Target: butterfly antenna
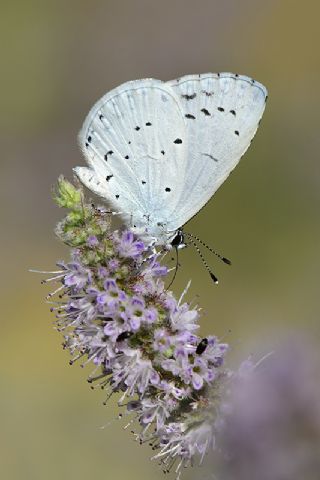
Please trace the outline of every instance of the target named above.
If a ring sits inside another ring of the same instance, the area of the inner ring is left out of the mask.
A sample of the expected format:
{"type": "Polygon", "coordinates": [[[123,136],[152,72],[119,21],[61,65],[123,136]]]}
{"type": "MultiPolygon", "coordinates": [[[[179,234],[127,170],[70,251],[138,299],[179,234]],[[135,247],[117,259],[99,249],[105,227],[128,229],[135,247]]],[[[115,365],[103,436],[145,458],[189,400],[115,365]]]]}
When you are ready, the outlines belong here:
{"type": "Polygon", "coordinates": [[[184,232],[185,235],[190,238],[197,241],[206,248],[212,253],[225,263],[229,265],[231,265],[231,261],[217,252],[211,247],[204,242],[198,237],[197,236],[187,232],[184,232]]]}
{"type": "Polygon", "coordinates": [[[195,241],[191,238],[193,237],[189,235],[191,244],[193,245],[199,255],[202,262],[209,274],[211,278],[215,284],[218,284],[218,279],[214,274],[206,261],[203,255],[195,241]]]}
{"type": "Polygon", "coordinates": [[[176,260],[175,271],[173,276],[169,284],[166,289],[166,291],[171,287],[176,277],[179,266],[178,247],[175,248],[176,254],[176,260]]]}

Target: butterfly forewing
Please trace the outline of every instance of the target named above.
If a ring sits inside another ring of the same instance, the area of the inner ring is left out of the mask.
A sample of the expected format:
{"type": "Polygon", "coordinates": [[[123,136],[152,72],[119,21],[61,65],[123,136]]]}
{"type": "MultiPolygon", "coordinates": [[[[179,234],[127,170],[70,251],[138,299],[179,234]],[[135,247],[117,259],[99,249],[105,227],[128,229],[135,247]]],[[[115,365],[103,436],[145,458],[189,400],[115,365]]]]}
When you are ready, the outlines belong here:
{"type": "Polygon", "coordinates": [[[110,92],[97,102],[89,114],[79,135],[80,144],[90,168],[77,168],[76,173],[87,187],[109,200],[115,209],[124,213],[125,219],[138,227],[148,227],[152,230],[152,225],[165,223],[166,219],[174,215],[176,202],[182,196],[186,140],[186,128],[179,101],[172,89],[158,80],[141,80],[125,84],[110,92]],[[182,181],[177,181],[178,171],[182,181]]]}

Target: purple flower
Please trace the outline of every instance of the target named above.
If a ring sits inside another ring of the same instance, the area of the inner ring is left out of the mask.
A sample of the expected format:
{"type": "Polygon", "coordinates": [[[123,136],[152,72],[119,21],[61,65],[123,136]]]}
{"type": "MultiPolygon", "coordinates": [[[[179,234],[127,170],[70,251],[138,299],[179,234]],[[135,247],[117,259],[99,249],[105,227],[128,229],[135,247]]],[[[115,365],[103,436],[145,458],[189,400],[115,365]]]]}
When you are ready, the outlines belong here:
{"type": "Polygon", "coordinates": [[[150,325],[156,322],[158,318],[158,312],[156,308],[154,307],[149,307],[144,310],[144,316],[143,320],[148,324],[150,325]]]}
{"type": "Polygon", "coordinates": [[[171,337],[166,329],[161,328],[155,330],[154,333],[153,349],[157,352],[164,352],[168,350],[170,348],[171,344],[171,337]]]}
{"type": "Polygon", "coordinates": [[[123,310],[120,315],[123,320],[130,326],[131,331],[138,331],[144,318],[145,312],[145,304],[143,299],[136,296],[133,297],[129,298],[127,302],[123,303],[123,310]]]}
{"type": "Polygon", "coordinates": [[[207,361],[210,364],[215,367],[220,367],[223,363],[224,357],[229,347],[227,344],[219,343],[216,337],[208,336],[207,338],[208,342],[207,346],[205,350],[201,355],[202,359],[207,361]]]}
{"type": "Polygon", "coordinates": [[[210,382],[214,379],[215,375],[214,370],[209,368],[207,363],[204,359],[197,357],[194,361],[193,365],[189,366],[188,371],[186,377],[186,382],[191,381],[192,384],[195,390],[199,390],[202,388],[205,381],[210,382]]]}
{"type": "Polygon", "coordinates": [[[241,480],[254,479],[265,480],[299,480],[303,479],[314,480],[319,479],[320,465],[320,385],[319,378],[320,366],[318,346],[298,333],[296,337],[291,335],[289,340],[277,342],[277,352],[256,366],[251,362],[247,362],[234,383],[230,404],[230,413],[226,417],[221,436],[221,443],[226,459],[221,460],[221,477],[227,480],[236,479],[241,480]]]}
{"type": "Polygon", "coordinates": [[[199,316],[197,310],[190,310],[189,306],[186,302],[182,306],[177,306],[175,310],[172,315],[172,325],[175,330],[184,330],[193,331],[199,328],[199,326],[196,322],[199,316]]]}
{"type": "Polygon", "coordinates": [[[71,262],[66,265],[67,272],[65,275],[63,282],[66,287],[73,287],[76,291],[80,290],[85,287],[88,282],[90,282],[90,272],[85,268],[78,262],[71,262]]]}
{"type": "Polygon", "coordinates": [[[160,264],[157,260],[159,255],[155,254],[150,257],[148,262],[146,266],[143,270],[143,274],[146,279],[152,277],[159,277],[166,276],[168,272],[168,268],[166,266],[160,265],[160,264]]]}
{"type": "Polygon", "coordinates": [[[118,259],[112,258],[108,263],[108,267],[111,272],[115,272],[119,267],[120,263],[118,259]]]}
{"type": "Polygon", "coordinates": [[[115,235],[116,241],[115,246],[120,257],[128,257],[135,258],[140,256],[144,251],[145,247],[143,242],[135,239],[134,234],[130,231],[124,231],[121,236],[121,238],[115,235]]]}
{"type": "Polygon", "coordinates": [[[189,366],[189,362],[188,353],[184,347],[180,346],[175,349],[174,354],[172,359],[164,360],[162,363],[162,367],[166,370],[172,372],[172,374],[181,378],[182,380],[186,375],[186,373],[189,366]]]}
{"type": "Polygon", "coordinates": [[[152,423],[155,423],[157,430],[161,429],[169,417],[172,411],[176,405],[176,403],[169,403],[161,399],[156,399],[149,397],[144,397],[140,401],[128,402],[127,407],[127,411],[135,411],[138,417],[139,421],[142,425],[148,425],[152,423]]]}
{"type": "Polygon", "coordinates": [[[94,235],[90,235],[87,239],[87,245],[91,248],[93,248],[99,245],[99,242],[96,236],[94,235]]]}
{"type": "Polygon", "coordinates": [[[143,397],[149,385],[156,386],[159,382],[159,375],[154,369],[150,360],[145,360],[141,357],[141,353],[138,351],[132,351],[131,356],[122,355],[117,361],[114,367],[113,379],[116,385],[122,383],[124,383],[127,387],[125,394],[132,397],[135,393],[139,393],[143,397]]]}

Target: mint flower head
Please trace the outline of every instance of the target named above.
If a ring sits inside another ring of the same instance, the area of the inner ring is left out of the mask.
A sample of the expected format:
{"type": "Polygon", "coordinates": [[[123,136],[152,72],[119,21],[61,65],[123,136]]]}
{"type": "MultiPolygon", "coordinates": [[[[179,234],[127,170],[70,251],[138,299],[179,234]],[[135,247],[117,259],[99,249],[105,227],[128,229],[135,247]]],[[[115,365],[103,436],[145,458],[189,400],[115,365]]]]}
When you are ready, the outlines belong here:
{"type": "Polygon", "coordinates": [[[139,443],[150,443],[154,451],[154,458],[159,460],[165,471],[175,469],[179,477],[182,467],[194,462],[197,457],[201,459],[214,445],[216,426],[219,422],[221,384],[228,375],[224,367],[224,357],[228,347],[213,336],[203,339],[196,333],[199,327],[199,308],[190,306],[184,299],[187,288],[178,300],[165,286],[168,269],[162,262],[161,254],[127,229],[112,231],[111,226],[111,214],[104,209],[85,202],[82,190],[76,188],[64,179],[60,177],[56,194],[57,205],[71,209],[69,213],[57,226],[56,233],[61,240],[71,247],[71,260],[58,262],[59,269],[46,281],[57,285],[48,297],[56,318],[56,328],[64,335],[63,346],[71,352],[70,365],[78,361],[84,366],[89,363],[94,367],[87,380],[94,389],[97,385],[106,391],[106,400],[114,393],[119,395],[119,406],[122,410],[121,415],[132,415],[137,425],[134,434],[139,443]],[[214,415],[208,405],[216,404],[214,415]]]}

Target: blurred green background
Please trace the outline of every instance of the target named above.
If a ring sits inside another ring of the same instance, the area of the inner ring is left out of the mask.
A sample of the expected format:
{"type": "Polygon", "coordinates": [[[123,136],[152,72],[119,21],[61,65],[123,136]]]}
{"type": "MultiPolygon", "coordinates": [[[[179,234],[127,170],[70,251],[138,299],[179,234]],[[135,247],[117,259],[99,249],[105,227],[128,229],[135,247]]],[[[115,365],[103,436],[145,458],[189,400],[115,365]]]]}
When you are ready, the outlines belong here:
{"type": "Polygon", "coordinates": [[[71,178],[71,167],[84,163],[77,146],[76,135],[90,107],[104,92],[129,79],[153,77],[165,80],[189,73],[231,71],[252,76],[266,85],[269,91],[269,102],[256,138],[239,166],[203,211],[188,225],[188,229],[233,260],[231,268],[209,258],[220,281],[219,287],[214,287],[194,251],[190,248],[180,253],[183,265],[174,288],[178,295],[189,278],[193,279],[189,300],[196,296],[204,311],[202,332],[217,334],[231,344],[230,363],[254,350],[254,336],[263,337],[268,329],[276,341],[279,331],[298,327],[319,338],[319,210],[320,190],[319,148],[320,76],[319,36],[320,2],[308,0],[178,0],[40,1],[1,1],[1,88],[0,130],[1,144],[1,278],[1,397],[0,470],[2,479],[45,480],[120,478],[163,478],[159,469],[148,460],[151,451],[137,446],[116,420],[104,430],[99,428],[116,418],[115,404],[102,407],[103,394],[90,391],[85,382],[87,372],[68,365],[68,354],[61,349],[59,336],[52,328],[53,317],[44,301],[46,291],[37,275],[27,272],[29,267],[51,270],[57,259],[68,258],[68,253],[54,237],[53,228],[62,213],[51,201],[50,190],[60,172],[71,178]]]}

